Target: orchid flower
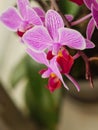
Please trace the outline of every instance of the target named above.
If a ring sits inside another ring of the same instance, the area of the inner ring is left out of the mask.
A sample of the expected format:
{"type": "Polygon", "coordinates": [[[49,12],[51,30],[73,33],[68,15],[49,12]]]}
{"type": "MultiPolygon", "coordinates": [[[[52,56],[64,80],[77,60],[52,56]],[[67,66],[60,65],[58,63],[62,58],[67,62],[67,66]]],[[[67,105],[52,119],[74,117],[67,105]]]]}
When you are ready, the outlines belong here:
{"type": "MultiPolygon", "coordinates": [[[[91,10],[91,14],[88,15],[87,18],[92,16],[92,17],[89,22],[87,27],[86,36],[87,34],[87,39],[89,39],[90,40],[94,31],[95,27],[96,26],[98,30],[98,2],[95,0],[70,0],[80,5],[84,3],[89,10],[91,10]]],[[[75,21],[75,23],[76,23],[76,22],[75,21]]]]}
{"type": "Polygon", "coordinates": [[[86,48],[89,48],[89,46],[91,47],[92,46],[89,42],[90,45],[88,45],[87,47],[86,42],[82,35],[77,31],[73,29],[65,28],[64,27],[64,23],[61,17],[57,12],[53,10],[49,10],[46,14],[45,19],[45,27],[43,26],[36,26],[29,30],[23,35],[23,39],[22,39],[27,45],[28,46],[33,50],[38,52],[42,52],[48,49],[48,50],[52,50],[53,55],[54,54],[57,54],[59,50],[62,46],[67,46],[74,49],[82,50],[86,48]]]}
{"type": "Polygon", "coordinates": [[[0,17],[0,22],[1,20],[3,24],[4,22],[4,26],[5,25],[10,29],[15,32],[17,32],[17,34],[21,37],[23,36],[24,32],[25,32],[29,29],[36,25],[43,25],[43,24],[42,20],[44,16],[44,11],[42,9],[38,8],[34,8],[34,9],[30,7],[30,4],[28,0],[17,0],[18,11],[16,8],[12,7],[8,8],[5,12],[4,11],[0,17]]]}
{"type": "Polygon", "coordinates": [[[57,66],[56,62],[56,58],[54,57],[49,64],[49,60],[48,62],[47,57],[45,53],[43,52],[39,53],[35,52],[28,48],[27,51],[28,54],[37,62],[41,64],[43,64],[47,66],[47,69],[41,71],[42,78],[49,78],[48,84],[47,88],[48,86],[48,88],[51,92],[55,90],[56,88],[60,88],[61,87],[61,83],[59,82],[62,82],[65,88],[68,90],[68,88],[66,84],[64,82],[61,74],[57,66]]]}
{"type": "Polygon", "coordinates": [[[66,48],[62,48],[59,52],[57,56],[56,62],[57,62],[60,69],[60,72],[66,76],[74,85],[79,92],[80,90],[80,86],[79,85],[73,77],[69,74],[74,63],[75,57],[74,59],[74,55],[73,58],[69,53],[66,48]]]}
{"type": "Polygon", "coordinates": [[[90,40],[94,31],[95,27],[96,26],[98,30],[98,2],[95,0],[84,0],[84,2],[88,9],[91,10],[92,17],[88,24],[87,28],[87,32],[86,32],[88,40],[89,38],[90,40]]]}
{"type": "Polygon", "coordinates": [[[69,75],[71,69],[74,62],[74,58],[70,55],[69,54],[67,50],[65,49],[60,50],[57,56],[54,56],[50,61],[50,63],[47,59],[47,57],[46,53],[42,52],[40,53],[32,51],[29,47],[27,50],[27,53],[37,62],[41,64],[45,64],[47,67],[47,69],[41,71],[40,73],[42,76],[42,78],[49,78],[47,88],[51,91],[49,92],[53,92],[56,88],[57,89],[61,87],[61,82],[62,82],[64,86],[67,90],[69,89],[65,83],[64,83],[61,73],[63,74],[74,84],[78,91],[80,90],[80,86],[79,85],[70,74],[69,75]]]}

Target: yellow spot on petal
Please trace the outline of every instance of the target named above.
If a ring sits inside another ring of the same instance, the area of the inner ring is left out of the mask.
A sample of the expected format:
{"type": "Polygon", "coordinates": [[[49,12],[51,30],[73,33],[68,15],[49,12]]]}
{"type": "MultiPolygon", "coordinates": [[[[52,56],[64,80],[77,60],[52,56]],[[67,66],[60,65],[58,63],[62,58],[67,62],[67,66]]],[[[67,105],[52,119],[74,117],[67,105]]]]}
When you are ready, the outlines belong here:
{"type": "Polygon", "coordinates": [[[62,51],[61,49],[58,53],[58,56],[61,57],[63,56],[62,51]]]}
{"type": "Polygon", "coordinates": [[[57,76],[53,73],[51,73],[51,76],[52,78],[55,77],[57,76]]]}

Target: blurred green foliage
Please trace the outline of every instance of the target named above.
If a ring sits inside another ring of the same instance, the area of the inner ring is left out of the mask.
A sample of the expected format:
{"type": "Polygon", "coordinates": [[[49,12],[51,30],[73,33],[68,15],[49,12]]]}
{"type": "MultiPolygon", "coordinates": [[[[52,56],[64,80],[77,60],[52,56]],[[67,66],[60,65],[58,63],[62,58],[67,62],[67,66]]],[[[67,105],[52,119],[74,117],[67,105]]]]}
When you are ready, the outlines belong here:
{"type": "Polygon", "coordinates": [[[28,56],[25,56],[21,62],[17,65],[13,71],[13,72],[10,78],[11,78],[11,82],[13,87],[15,87],[19,81],[23,80],[25,78],[27,81],[25,92],[25,98],[26,104],[29,110],[31,118],[40,126],[41,126],[43,130],[44,126],[47,130],[55,130],[55,127],[58,120],[59,111],[61,98],[61,91],[60,89],[55,91],[55,92],[51,94],[49,90],[46,88],[44,87],[47,85],[47,81],[46,79],[42,79],[40,74],[37,73],[41,70],[40,69],[44,68],[44,66],[36,63],[28,56]]]}
{"type": "Polygon", "coordinates": [[[59,3],[60,10],[61,9],[64,14],[71,14],[75,16],[77,15],[80,9],[80,7],[72,2],[71,2],[68,0],[59,0],[58,4],[59,3]]]}

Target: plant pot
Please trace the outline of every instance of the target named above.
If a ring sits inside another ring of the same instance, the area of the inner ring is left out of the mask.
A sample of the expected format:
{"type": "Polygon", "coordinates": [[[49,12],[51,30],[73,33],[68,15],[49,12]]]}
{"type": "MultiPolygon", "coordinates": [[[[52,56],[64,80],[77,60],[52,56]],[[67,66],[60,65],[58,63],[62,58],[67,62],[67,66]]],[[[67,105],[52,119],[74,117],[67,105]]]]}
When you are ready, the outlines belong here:
{"type": "Polygon", "coordinates": [[[74,97],[75,98],[80,99],[78,100],[89,101],[94,101],[98,100],[98,78],[94,79],[94,88],[91,88],[89,82],[85,80],[82,80],[78,82],[81,88],[80,87],[80,92],[78,92],[74,86],[75,85],[73,85],[70,83],[68,83],[69,88],[70,86],[70,91],[69,89],[68,94],[74,97]]]}

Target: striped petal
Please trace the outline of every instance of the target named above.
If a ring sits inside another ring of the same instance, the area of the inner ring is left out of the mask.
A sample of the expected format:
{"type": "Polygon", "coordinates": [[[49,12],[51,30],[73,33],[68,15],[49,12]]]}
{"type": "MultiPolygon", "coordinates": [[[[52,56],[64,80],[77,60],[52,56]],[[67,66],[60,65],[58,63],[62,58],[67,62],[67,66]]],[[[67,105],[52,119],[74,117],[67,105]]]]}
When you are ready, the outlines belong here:
{"type": "Polygon", "coordinates": [[[85,39],[86,43],[86,49],[90,49],[95,47],[95,44],[89,40],[87,39],[85,39]]]}
{"type": "Polygon", "coordinates": [[[89,39],[90,40],[94,31],[95,27],[95,23],[93,18],[89,21],[86,32],[87,39],[89,39]]]}
{"type": "Polygon", "coordinates": [[[35,11],[35,10],[31,8],[28,6],[26,8],[27,10],[25,20],[29,22],[30,24],[37,25],[43,25],[43,24],[41,19],[35,11]]]}
{"type": "Polygon", "coordinates": [[[0,22],[1,20],[4,24],[5,25],[10,29],[14,31],[18,31],[17,30],[22,22],[22,20],[17,11],[15,8],[12,7],[8,9],[3,13],[2,14],[0,17],[0,22]]]}
{"type": "Polygon", "coordinates": [[[50,46],[54,43],[53,42],[46,28],[42,26],[35,26],[37,27],[33,27],[33,29],[28,30],[23,36],[23,40],[27,45],[28,46],[33,50],[39,52],[41,52],[45,50],[50,46]]]}
{"type": "MultiPolygon", "coordinates": [[[[97,9],[94,7],[94,5],[92,5],[92,14],[93,14],[93,16],[96,26],[98,30],[98,6],[97,6],[97,9]]],[[[97,4],[98,5],[98,4],[97,4]]]]}
{"type": "Polygon", "coordinates": [[[27,48],[26,51],[32,58],[33,59],[37,62],[41,64],[46,64],[44,65],[49,66],[49,64],[45,53],[44,52],[38,53],[33,51],[29,48],[27,48]]]}
{"type": "Polygon", "coordinates": [[[91,6],[94,0],[83,0],[86,6],[90,9],[91,9],[91,6]]]}
{"type": "Polygon", "coordinates": [[[25,19],[27,13],[26,8],[26,6],[30,6],[29,0],[17,0],[17,5],[20,13],[23,18],[25,19]]]}
{"type": "Polygon", "coordinates": [[[38,7],[34,7],[35,8],[33,8],[44,23],[45,20],[45,13],[42,9],[38,7]]]}
{"type": "Polygon", "coordinates": [[[64,23],[61,17],[57,12],[53,10],[49,10],[46,14],[45,20],[45,24],[52,38],[56,41],[58,40],[58,30],[59,28],[64,27],[64,23]]]}
{"type": "Polygon", "coordinates": [[[66,28],[63,28],[59,29],[59,42],[61,45],[65,45],[71,48],[82,50],[85,49],[86,45],[85,39],[83,37],[79,32],[73,29],[66,28]]]}

